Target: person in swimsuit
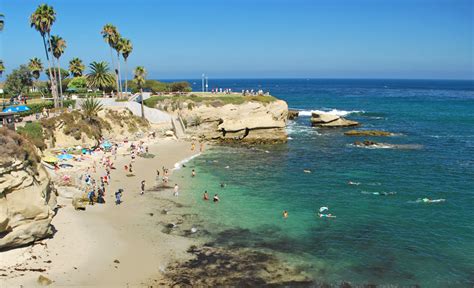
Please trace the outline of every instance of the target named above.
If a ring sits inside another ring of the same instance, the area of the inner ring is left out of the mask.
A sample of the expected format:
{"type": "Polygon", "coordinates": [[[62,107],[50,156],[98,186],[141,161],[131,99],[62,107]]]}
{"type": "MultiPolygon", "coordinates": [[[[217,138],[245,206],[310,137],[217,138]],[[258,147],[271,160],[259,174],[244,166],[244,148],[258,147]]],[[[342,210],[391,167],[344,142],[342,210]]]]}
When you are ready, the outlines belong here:
{"type": "Polygon", "coordinates": [[[213,202],[216,203],[220,201],[220,198],[219,200],[218,194],[215,194],[213,198],[213,202]]]}
{"type": "Polygon", "coordinates": [[[192,169],[192,177],[195,177],[196,175],[196,173],[194,169],[192,169]]]}
{"type": "Polygon", "coordinates": [[[205,200],[205,201],[209,200],[209,196],[207,191],[205,191],[203,195],[203,200],[205,200]]]}
{"type": "Polygon", "coordinates": [[[283,212],[283,218],[288,218],[288,212],[289,211],[285,210],[283,212]]]}

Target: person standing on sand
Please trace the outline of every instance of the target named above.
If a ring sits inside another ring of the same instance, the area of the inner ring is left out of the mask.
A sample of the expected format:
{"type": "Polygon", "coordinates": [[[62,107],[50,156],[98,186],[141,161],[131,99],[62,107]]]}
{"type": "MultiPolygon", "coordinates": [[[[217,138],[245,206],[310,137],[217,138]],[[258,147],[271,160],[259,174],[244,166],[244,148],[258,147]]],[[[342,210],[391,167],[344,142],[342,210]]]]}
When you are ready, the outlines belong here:
{"type": "Polygon", "coordinates": [[[143,195],[145,191],[145,180],[142,180],[141,183],[141,193],[139,194],[143,195]]]}
{"type": "Polygon", "coordinates": [[[160,182],[160,172],[157,168],[156,173],[156,178],[155,183],[156,181],[156,186],[159,186],[160,182]]]}
{"type": "Polygon", "coordinates": [[[119,205],[121,202],[121,198],[123,190],[124,189],[119,189],[116,193],[115,191],[115,195],[116,201],[115,200],[116,205],[119,205]]]}
{"type": "Polygon", "coordinates": [[[178,184],[175,184],[174,189],[174,193],[172,194],[176,197],[178,197],[179,193],[179,188],[178,184]]]}
{"type": "Polygon", "coordinates": [[[129,168],[128,172],[129,170],[129,173],[133,173],[132,167],[132,163],[130,163],[128,168],[129,168]]]}

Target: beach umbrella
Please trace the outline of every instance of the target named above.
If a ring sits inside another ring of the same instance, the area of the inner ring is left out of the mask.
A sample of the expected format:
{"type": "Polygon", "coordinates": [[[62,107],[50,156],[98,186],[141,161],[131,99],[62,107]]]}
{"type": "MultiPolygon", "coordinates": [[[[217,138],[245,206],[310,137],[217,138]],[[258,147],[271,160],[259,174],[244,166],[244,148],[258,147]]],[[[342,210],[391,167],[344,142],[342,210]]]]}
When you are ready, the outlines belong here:
{"type": "Polygon", "coordinates": [[[110,142],[106,141],[100,145],[104,148],[108,148],[112,147],[112,144],[110,142]]]}
{"type": "Polygon", "coordinates": [[[10,106],[4,109],[3,112],[23,112],[28,111],[31,109],[27,106],[25,105],[21,105],[19,106],[10,106]]]}
{"type": "Polygon", "coordinates": [[[45,162],[50,163],[54,163],[58,162],[58,158],[57,158],[53,156],[45,156],[42,160],[45,162]]]}
{"type": "Polygon", "coordinates": [[[319,210],[320,213],[322,213],[329,210],[329,208],[327,207],[320,207],[319,210]]]}
{"type": "Polygon", "coordinates": [[[62,155],[58,155],[57,158],[61,160],[66,160],[71,159],[74,157],[70,154],[60,154],[62,155]]]}

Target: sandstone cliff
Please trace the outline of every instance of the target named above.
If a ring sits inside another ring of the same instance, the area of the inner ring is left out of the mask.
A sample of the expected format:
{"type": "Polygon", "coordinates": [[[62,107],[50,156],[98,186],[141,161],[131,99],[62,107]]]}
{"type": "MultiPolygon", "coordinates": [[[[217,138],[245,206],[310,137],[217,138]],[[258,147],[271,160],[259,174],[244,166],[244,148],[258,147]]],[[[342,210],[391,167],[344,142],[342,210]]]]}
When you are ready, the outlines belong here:
{"type": "Polygon", "coordinates": [[[246,102],[241,104],[228,104],[216,107],[211,105],[203,105],[195,106],[191,109],[182,109],[180,113],[186,124],[188,133],[203,139],[227,142],[266,143],[287,142],[286,124],[288,116],[288,106],[286,102],[281,100],[276,100],[268,103],[253,101],[246,102]]]}
{"type": "Polygon", "coordinates": [[[54,214],[52,209],[56,206],[56,196],[52,188],[49,177],[47,173],[40,163],[34,147],[23,138],[14,132],[0,127],[0,242],[0,250],[11,248],[27,244],[46,237],[52,234],[52,229],[50,223],[54,214]]]}

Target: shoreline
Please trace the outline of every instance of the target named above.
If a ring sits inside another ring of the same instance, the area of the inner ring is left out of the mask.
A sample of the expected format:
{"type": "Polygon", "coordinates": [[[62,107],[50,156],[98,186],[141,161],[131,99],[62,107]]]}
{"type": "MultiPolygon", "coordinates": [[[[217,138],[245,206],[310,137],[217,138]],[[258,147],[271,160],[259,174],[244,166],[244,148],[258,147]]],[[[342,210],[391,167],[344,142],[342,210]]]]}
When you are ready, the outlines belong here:
{"type": "MultiPolygon", "coordinates": [[[[192,244],[199,244],[198,240],[164,233],[160,226],[176,220],[180,213],[179,208],[185,206],[172,196],[172,188],[158,192],[149,189],[155,185],[156,170],[164,166],[172,170],[174,165],[199,154],[190,151],[190,142],[167,139],[157,139],[155,143],[149,144],[149,151],[156,156],[150,159],[137,157],[134,164],[134,176],[128,177],[122,167],[130,162],[128,154],[121,147],[114,165],[116,169],[112,171],[110,185],[106,187],[105,204],[86,205],[86,211],[75,210],[72,206],[71,199],[62,196],[58,196],[58,210],[51,223],[56,231],[52,238],[41,240],[33,245],[1,252],[2,262],[0,285],[15,286],[21,285],[36,286],[38,277],[42,275],[53,281],[53,285],[63,286],[78,285],[96,286],[125,285],[142,285],[149,280],[159,278],[171,262],[186,260],[191,256],[185,252],[192,244]],[[122,205],[114,205],[114,192],[119,188],[124,189],[122,205]],[[141,180],[146,180],[146,195],[139,195],[141,180]],[[162,209],[166,209],[172,213],[162,214],[162,209]]],[[[101,154],[88,158],[87,163],[91,165],[100,159],[101,154]]],[[[97,179],[105,171],[101,166],[92,176],[97,179]]],[[[178,184],[184,179],[174,179],[171,174],[170,185],[175,180],[178,184]]]]}

